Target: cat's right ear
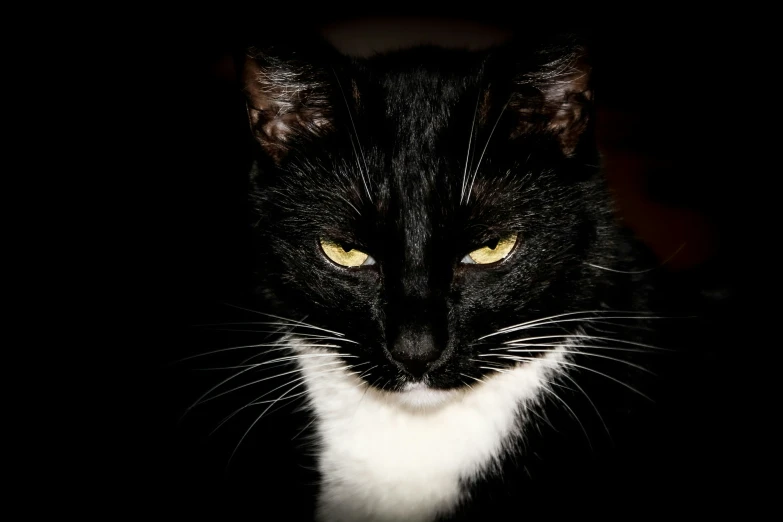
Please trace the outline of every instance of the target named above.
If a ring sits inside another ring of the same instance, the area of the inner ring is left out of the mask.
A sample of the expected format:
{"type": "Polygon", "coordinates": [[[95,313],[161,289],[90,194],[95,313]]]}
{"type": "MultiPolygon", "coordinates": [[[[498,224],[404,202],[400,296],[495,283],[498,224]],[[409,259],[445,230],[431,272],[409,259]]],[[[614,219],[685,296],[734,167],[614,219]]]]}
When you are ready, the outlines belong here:
{"type": "Polygon", "coordinates": [[[305,50],[287,45],[280,45],[248,48],[242,69],[242,82],[246,100],[248,117],[252,133],[270,159],[279,164],[298,143],[324,134],[332,130],[332,84],[335,72],[328,63],[326,44],[305,50]]]}

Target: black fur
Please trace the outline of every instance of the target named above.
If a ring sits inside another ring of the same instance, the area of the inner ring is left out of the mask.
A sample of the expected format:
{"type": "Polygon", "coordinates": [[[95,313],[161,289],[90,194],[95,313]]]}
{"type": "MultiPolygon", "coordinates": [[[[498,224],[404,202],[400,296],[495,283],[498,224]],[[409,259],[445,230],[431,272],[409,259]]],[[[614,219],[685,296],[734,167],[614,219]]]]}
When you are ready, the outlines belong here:
{"type": "MultiPolygon", "coordinates": [[[[302,88],[302,113],[329,98],[331,134],[314,133],[301,121],[284,143],[286,155],[264,165],[254,181],[253,201],[256,209],[261,285],[280,315],[309,317],[312,322],[344,333],[361,344],[345,346],[382,367],[365,376],[369,383],[381,377],[380,388],[395,387],[407,379],[393,363],[390,353],[419,351],[413,339],[428,339],[440,356],[428,373],[433,385],[446,388],[462,385],[460,372],[477,377],[487,372],[466,361],[478,351],[472,341],[505,326],[568,311],[602,309],[646,309],[641,292],[629,292],[621,302],[606,302],[615,275],[587,266],[587,262],[626,271],[638,260],[625,259],[621,251],[595,149],[588,144],[566,155],[558,142],[564,134],[576,134],[570,125],[588,126],[580,120],[553,130],[544,106],[550,87],[536,84],[536,76],[559,86],[572,80],[559,69],[574,67],[580,50],[575,46],[551,55],[518,56],[518,63],[431,49],[419,49],[342,67],[339,77],[332,64],[300,73],[295,62],[281,77],[309,75],[318,86],[302,88]],[[518,245],[508,261],[492,267],[460,264],[466,254],[506,232],[520,234],[518,245]],[[322,254],[318,242],[324,236],[364,250],[378,261],[374,267],[339,269],[322,254]],[[312,92],[326,84],[332,88],[311,103],[312,92]],[[352,84],[360,95],[358,100],[352,96],[352,84]],[[476,114],[476,133],[470,132],[476,114]],[[330,85],[327,72],[335,71],[330,85]],[[479,174],[472,176],[481,159],[479,174]]],[[[561,95],[553,105],[580,104],[579,112],[589,112],[589,101],[580,93],[561,95]]],[[[587,67],[569,75],[589,75],[587,67]]]]}

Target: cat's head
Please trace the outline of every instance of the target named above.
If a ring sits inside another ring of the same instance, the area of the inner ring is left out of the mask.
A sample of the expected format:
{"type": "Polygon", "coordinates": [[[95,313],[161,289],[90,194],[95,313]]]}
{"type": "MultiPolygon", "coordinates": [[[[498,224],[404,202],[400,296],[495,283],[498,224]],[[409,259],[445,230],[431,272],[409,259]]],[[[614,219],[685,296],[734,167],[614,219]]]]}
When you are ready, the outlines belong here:
{"type": "MultiPolygon", "coordinates": [[[[277,312],[333,332],[316,341],[367,363],[362,378],[375,387],[393,391],[419,384],[442,389],[459,388],[492,371],[516,364],[520,361],[486,356],[502,342],[520,337],[503,334],[503,328],[568,312],[600,308],[605,298],[601,276],[587,266],[589,262],[607,264],[614,232],[593,136],[590,64],[582,44],[571,37],[533,47],[516,43],[480,54],[424,47],[363,60],[349,60],[325,46],[250,48],[246,57],[243,76],[250,124],[258,146],[258,160],[252,175],[252,199],[262,294],[277,312]]],[[[575,332],[578,323],[537,323],[536,334],[575,332]]],[[[300,340],[324,332],[300,327],[300,340]]],[[[530,350],[529,357],[538,357],[543,350],[530,350]]]]}

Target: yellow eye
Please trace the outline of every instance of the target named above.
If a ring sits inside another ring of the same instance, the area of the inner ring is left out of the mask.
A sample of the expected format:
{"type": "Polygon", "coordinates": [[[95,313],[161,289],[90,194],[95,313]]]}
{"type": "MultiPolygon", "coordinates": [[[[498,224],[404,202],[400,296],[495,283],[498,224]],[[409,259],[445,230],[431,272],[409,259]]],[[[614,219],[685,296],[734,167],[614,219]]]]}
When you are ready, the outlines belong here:
{"type": "Polygon", "coordinates": [[[488,245],[471,252],[462,259],[462,263],[473,264],[488,264],[497,262],[507,257],[515,245],[517,240],[517,234],[510,234],[499,239],[493,248],[488,245]]]}
{"type": "Polygon", "coordinates": [[[330,260],[339,265],[349,267],[355,267],[375,264],[375,260],[367,254],[361,251],[354,249],[347,250],[339,243],[326,239],[321,238],[320,243],[321,247],[324,253],[330,260]]]}

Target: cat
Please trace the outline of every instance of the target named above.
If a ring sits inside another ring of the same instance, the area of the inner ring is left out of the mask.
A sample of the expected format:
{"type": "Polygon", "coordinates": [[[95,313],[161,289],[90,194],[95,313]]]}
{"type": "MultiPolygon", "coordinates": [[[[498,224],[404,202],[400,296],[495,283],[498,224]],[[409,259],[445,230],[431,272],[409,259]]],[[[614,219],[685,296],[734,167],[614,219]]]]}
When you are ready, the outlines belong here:
{"type": "Polygon", "coordinates": [[[518,39],[485,52],[420,47],[361,59],[347,59],[321,40],[249,47],[242,63],[243,86],[254,151],[250,188],[256,290],[246,309],[264,339],[243,345],[257,350],[236,367],[238,373],[209,390],[200,400],[231,391],[230,379],[255,395],[246,406],[261,408],[242,429],[238,447],[256,438],[274,440],[275,452],[291,457],[281,445],[293,440],[298,455],[314,459],[309,480],[263,470],[285,486],[248,492],[267,502],[282,502],[278,491],[287,490],[304,515],[320,521],[365,521],[505,520],[541,509],[554,516],[589,502],[607,514],[609,505],[650,501],[667,491],[667,502],[675,500],[677,477],[662,478],[663,469],[672,462],[671,421],[660,407],[672,399],[662,387],[672,373],[674,350],[691,339],[685,331],[688,302],[671,300],[661,263],[617,223],[596,145],[591,57],[581,39],[567,34],[545,41],[518,39]],[[282,406],[289,407],[291,424],[261,418],[282,406]],[[293,491],[289,484],[316,484],[293,491]]]}

